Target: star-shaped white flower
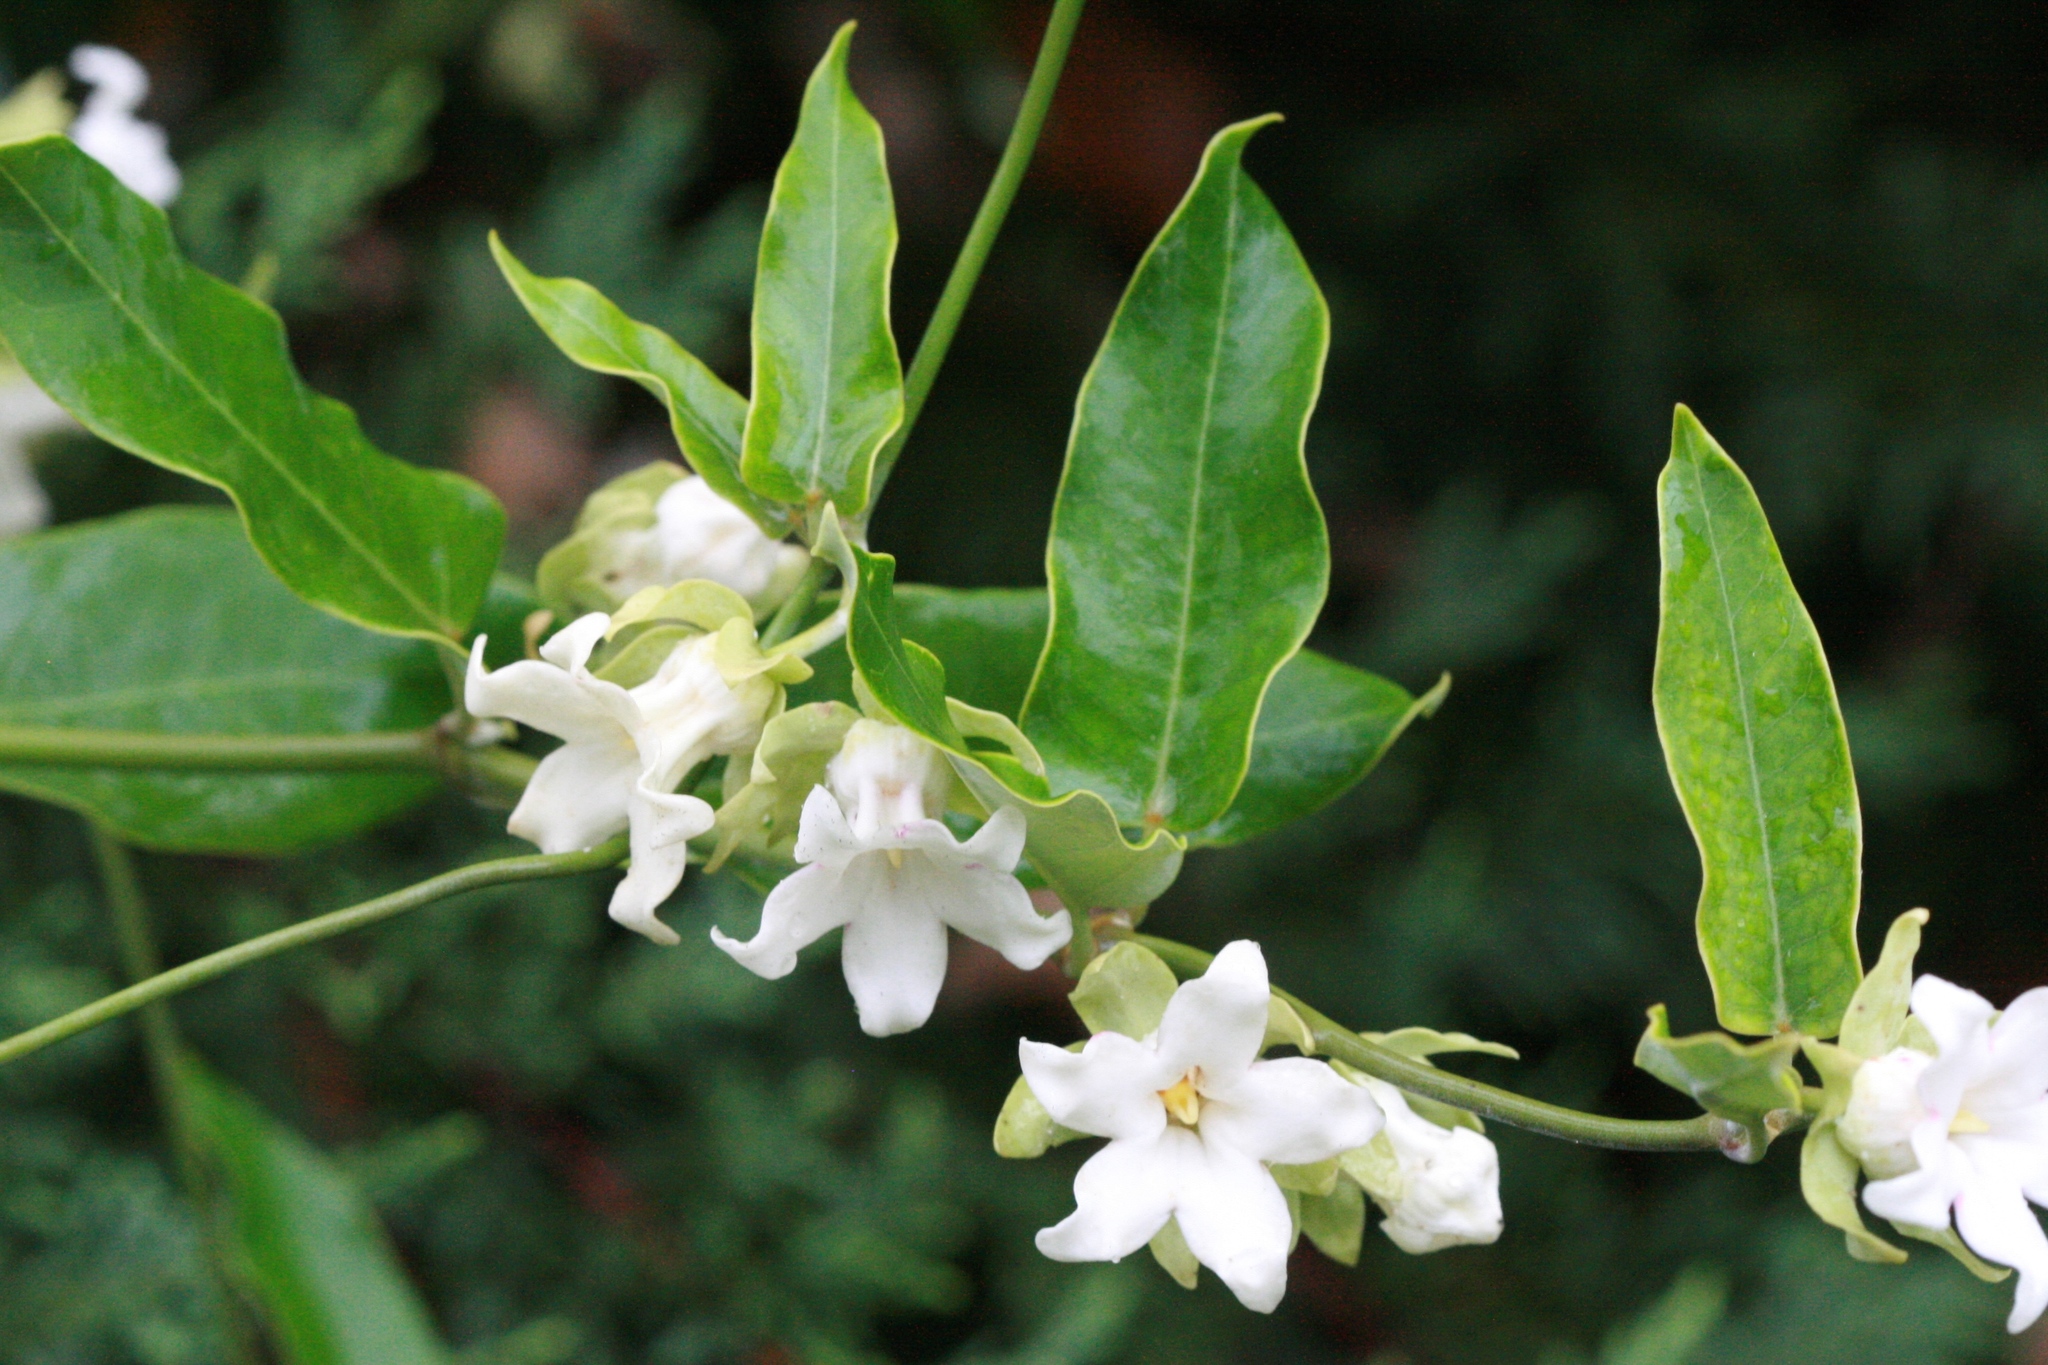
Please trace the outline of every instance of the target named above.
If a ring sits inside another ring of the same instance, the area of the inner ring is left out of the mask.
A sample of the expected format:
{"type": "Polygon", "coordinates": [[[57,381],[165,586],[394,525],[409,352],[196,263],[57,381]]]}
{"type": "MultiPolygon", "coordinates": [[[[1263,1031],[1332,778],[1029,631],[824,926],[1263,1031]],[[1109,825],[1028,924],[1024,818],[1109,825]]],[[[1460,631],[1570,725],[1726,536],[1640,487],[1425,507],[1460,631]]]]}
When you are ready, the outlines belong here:
{"type": "Polygon", "coordinates": [[[1910,1006],[1939,1046],[1935,1057],[1902,1047],[1861,1067],[1841,1129],[1845,1143],[1878,1169],[1908,1165],[1911,1169],[1867,1183],[1862,1198],[1871,1211],[1899,1223],[1940,1230],[1951,1224],[1976,1255],[2019,1272],[2009,1331],[2021,1332],[2048,1308],[2048,1239],[2029,1203],[2048,1205],[2048,987],[2025,992],[2000,1015],[1984,997],[1925,974],[1913,986],[1910,1006]],[[1909,1160],[1895,1139],[1903,1131],[1909,1160]]]}
{"type": "Polygon", "coordinates": [[[147,94],[150,82],[142,66],[126,53],[111,47],[84,44],[73,51],[69,64],[76,79],[93,86],[68,134],[81,149],[108,168],[127,188],[160,207],[172,202],[181,187],[181,175],[168,153],[166,135],[161,127],[134,117],[147,94]]]}
{"type": "Polygon", "coordinates": [[[1267,1025],[1270,993],[1263,955],[1255,942],[1235,941],[1217,955],[1204,977],[1178,987],[1155,1033],[1140,1041],[1114,1032],[1097,1033],[1079,1053],[1027,1040],[1020,1044],[1020,1063],[1031,1090],[1057,1123],[1111,1140],[1084,1164],[1075,1180],[1076,1212],[1036,1236],[1040,1252],[1058,1261],[1115,1261],[1143,1247],[1173,1218],[1190,1251],[1254,1311],[1272,1312],[1284,1294],[1292,1231],[1288,1204],[1266,1163],[1304,1164],[1323,1160],[1368,1143],[1382,1126],[1383,1115],[1368,1091],[1345,1080],[1324,1063],[1306,1058],[1259,1059],[1267,1025]]]}
{"type": "Polygon", "coordinates": [[[592,612],[560,631],[541,648],[542,661],[522,660],[490,673],[483,666],[484,638],[474,642],[464,700],[472,715],[512,720],[564,739],[564,745],[541,761],[508,823],[508,831],[553,854],[591,848],[623,830],[631,830],[631,868],[611,899],[610,914],[618,922],[666,945],[680,940],[654,913],[685,874],[688,840],[711,829],[715,816],[708,802],[673,790],[693,766],[715,755],[742,752],[756,743],[777,689],[760,675],[729,686],[713,659],[717,636],[700,635],[680,643],[648,681],[629,689],[596,677],[587,669],[588,658],[611,624],[608,615],[592,612]]]}
{"type": "Polygon", "coordinates": [[[1376,1181],[1367,1188],[1386,1215],[1380,1229],[1405,1252],[1424,1254],[1457,1245],[1486,1245],[1497,1241],[1503,1229],[1497,1149],[1485,1135],[1466,1127],[1445,1128],[1415,1113],[1404,1095],[1392,1084],[1367,1076],[1360,1081],[1385,1113],[1385,1139],[1392,1148],[1396,1168],[1387,1182],[1376,1181]]]}
{"type": "Polygon", "coordinates": [[[1023,818],[1011,809],[998,810],[964,844],[927,811],[943,811],[952,776],[941,752],[904,728],[865,720],[856,722],[827,770],[827,784],[813,788],[802,809],[794,855],[802,867],[779,883],[766,899],[758,932],[744,944],[713,928],[712,941],[738,961],[769,980],[793,971],[799,950],[842,925],[842,966],[865,1032],[881,1037],[914,1029],[928,1020],[946,972],[948,926],[990,946],[1022,970],[1036,968],[1071,939],[1067,916],[1041,917],[1013,872],[1026,843],[1023,818]]]}
{"type": "Polygon", "coordinates": [[[623,599],[649,586],[666,586],[688,579],[706,579],[733,589],[759,611],[769,610],[788,597],[810,561],[807,549],[769,538],[744,512],[718,495],[702,477],[688,474],[667,488],[654,503],[655,524],[647,529],[615,532],[606,551],[606,582],[623,599]]]}

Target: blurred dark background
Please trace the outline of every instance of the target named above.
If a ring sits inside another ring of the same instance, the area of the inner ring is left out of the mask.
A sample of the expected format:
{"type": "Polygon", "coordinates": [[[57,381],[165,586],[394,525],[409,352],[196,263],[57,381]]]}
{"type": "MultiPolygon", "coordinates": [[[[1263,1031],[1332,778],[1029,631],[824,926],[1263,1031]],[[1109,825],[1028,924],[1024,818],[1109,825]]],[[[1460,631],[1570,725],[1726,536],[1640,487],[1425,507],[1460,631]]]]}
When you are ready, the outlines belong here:
{"type": "MultiPolygon", "coordinates": [[[[1648,1118],[1688,1109],[1627,1063],[1646,1005],[1667,1000],[1680,1029],[1713,1022],[1690,931],[1698,862],[1662,769],[1648,701],[1656,596],[1654,493],[1674,401],[1690,403],[1755,480],[1841,683],[1867,818],[1866,953],[1900,910],[1933,908],[1923,965],[2002,1001],[2048,977],[2041,889],[2048,734],[2048,13],[2039,4],[1098,2],[1089,7],[1046,140],[873,532],[909,578],[954,585],[1035,584],[1074,391],[1134,262],[1222,122],[1280,109],[1249,157],[1329,294],[1336,336],[1309,450],[1336,557],[1318,647],[1419,689],[1449,668],[1455,690],[1362,787],[1311,822],[1236,851],[1195,855],[1151,923],[1204,947],[1256,935],[1280,980],[1354,1025],[1461,1028],[1523,1050],[1471,1071],[1562,1102],[1648,1118]]],[[[178,1011],[200,1051],[345,1162],[373,1196],[464,1365],[564,1362],[1321,1362],[2048,1361],[2048,1342],[2004,1339],[2009,1287],[1981,1287],[1930,1247],[1895,1271],[1855,1265],[1798,1202],[1794,1143],[1747,1171],[1713,1158],[1582,1152],[1499,1129],[1508,1231],[1498,1247],[1409,1259],[1372,1231],[1355,1272],[1300,1252],[1279,1314],[1247,1315],[1209,1278],[1189,1296],[1148,1263],[1063,1268],[1036,1256],[1029,1234],[1064,1213],[1080,1151],[1003,1164],[987,1145],[1020,1035],[1075,1037],[1056,980],[960,951],[934,1028],[885,1042],[859,1036],[830,952],[771,987],[712,951],[704,926],[748,922],[743,888],[694,876],[672,913],[686,944],[662,951],[608,925],[596,883],[523,888],[431,910],[194,992],[178,1011]]],[[[744,383],[753,238],[803,79],[837,22],[858,17],[854,85],[886,129],[903,234],[896,323],[907,356],[995,160],[1045,9],[998,0],[688,3],[675,0],[4,0],[0,82],[12,83],[96,40],[138,55],[187,182],[172,219],[202,265],[271,288],[312,382],[352,403],[386,449],[481,477],[513,512],[513,569],[537,559],[596,481],[672,450],[653,401],[563,361],[518,310],[483,250],[492,226],[539,272],[583,276],[744,383]]],[[[133,1034],[109,1028],[0,1073],[0,1361],[189,1363],[218,1358],[199,1235],[172,1179],[133,1034]]],[[[170,952],[180,957],[509,846],[496,817],[449,799],[355,844],[282,864],[149,859],[170,952]]],[[[11,1031],[104,987],[116,971],[85,841],[72,815],[0,800],[0,1019],[11,1031]]],[[[52,438],[36,453],[61,521],[205,493],[84,438],[52,438]]]]}

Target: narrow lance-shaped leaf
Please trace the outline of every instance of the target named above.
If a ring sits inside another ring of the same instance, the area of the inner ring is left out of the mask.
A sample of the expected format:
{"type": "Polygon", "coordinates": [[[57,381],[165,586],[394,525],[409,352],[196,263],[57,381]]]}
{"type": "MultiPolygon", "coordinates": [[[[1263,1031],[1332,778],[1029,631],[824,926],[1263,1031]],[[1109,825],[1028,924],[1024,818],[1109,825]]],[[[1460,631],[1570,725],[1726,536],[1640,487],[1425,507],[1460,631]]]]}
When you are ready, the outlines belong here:
{"type": "Polygon", "coordinates": [[[1723,1026],[1759,1035],[1792,1028],[1821,1038],[1835,1034],[1861,973],[1853,935],[1860,892],[1861,822],[1847,741],[1833,684],[1817,633],[1792,584],[1751,484],[1688,410],[1677,409],[1670,462],[1659,481],[1662,551],[1661,618],[1654,685],[1656,720],[1675,788],[1701,851],[1704,876],[1696,929],[1723,1026]]]}
{"type": "Polygon", "coordinates": [[[1327,310],[1300,253],[1276,211],[1240,166],[1245,143],[1269,118],[1228,127],[1211,140],[1192,188],[1140,264],[1082,389],[1047,553],[1053,623],[1023,719],[1058,788],[1084,787],[1101,792],[1127,825],[1199,831],[1224,814],[1246,775],[1258,712],[1274,674],[1303,642],[1321,606],[1328,574],[1327,539],[1302,456],[1305,427],[1318,393],[1328,337],[1327,310]]]}
{"type": "Polygon", "coordinates": [[[790,516],[755,495],[740,478],[741,450],[748,403],[700,360],[660,329],[629,317],[594,287],[574,278],[543,278],[530,272],[492,232],[488,241],[502,274],[532,318],[569,359],[588,370],[629,378],[660,400],[667,409],[678,447],[689,464],[721,497],[746,511],[769,534],[779,536],[790,530],[790,516]]]}
{"type": "Polygon", "coordinates": [[[811,508],[831,500],[844,518],[857,517],[866,507],[875,455],[903,418],[902,370],[889,322],[890,275],[898,239],[881,129],[855,97],[845,71],[853,23],[840,28],[807,85],[795,137],[777,173],[761,238],[754,302],[752,399],[745,426],[741,468],[748,486],[770,499],[811,508]]]}
{"type": "MultiPolygon", "coordinates": [[[[445,684],[428,645],[358,631],[299,602],[265,571],[226,509],[156,508],[0,543],[0,724],[183,733],[326,734],[418,728],[430,724],[446,706],[445,684]]],[[[0,788],[79,810],[110,826],[129,842],[172,851],[278,855],[336,840],[404,809],[434,791],[435,779],[423,773],[212,773],[0,765],[0,788]]]]}
{"type": "Polygon", "coordinates": [[[140,456],[222,489],[235,501],[259,555],[295,593],[325,610],[367,628],[403,635],[457,637],[468,627],[488,588],[504,533],[504,512],[487,492],[466,478],[393,460],[368,443],[350,409],[305,387],[293,367],[280,320],[269,308],[192,266],[177,252],[166,218],[63,137],[0,146],[0,335],[32,378],[96,434],[140,456]]]}

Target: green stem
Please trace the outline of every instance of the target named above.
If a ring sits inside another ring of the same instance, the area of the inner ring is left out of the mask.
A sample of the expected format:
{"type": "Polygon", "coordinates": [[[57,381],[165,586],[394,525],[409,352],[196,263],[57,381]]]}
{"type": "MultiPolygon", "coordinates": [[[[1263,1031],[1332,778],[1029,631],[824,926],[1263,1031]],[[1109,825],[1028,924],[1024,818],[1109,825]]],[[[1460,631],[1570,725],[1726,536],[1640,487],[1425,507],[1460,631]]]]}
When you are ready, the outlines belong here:
{"type": "Polygon", "coordinates": [[[1084,0],[1057,0],[1049,19],[1022,101],[997,167],[906,374],[904,420],[877,456],[868,506],[875,505],[919,415],[960,322],[997,235],[1010,208],[1034,150],[1049,109],[1082,12],[1084,0]]]}
{"type": "Polygon", "coordinates": [[[791,595],[782,605],[759,638],[760,647],[767,649],[788,639],[797,629],[815,601],[833,567],[825,559],[813,559],[791,595]]]}
{"type": "Polygon", "coordinates": [[[199,735],[0,725],[0,763],[130,769],[276,771],[438,770],[443,762],[441,739],[433,727],[413,731],[331,735],[199,735]]]}
{"type": "MultiPolygon", "coordinates": [[[[1688,1120],[1648,1121],[1608,1118],[1542,1102],[1457,1075],[1377,1045],[1338,1024],[1290,994],[1275,987],[1274,994],[1294,1007],[1311,1031],[1318,1050],[1408,1092],[1465,1109],[1484,1117],[1565,1141],[1621,1150],[1653,1151],[1724,1150],[1711,1114],[1688,1120]]],[[[1156,953],[1184,979],[1205,972],[1214,955],[1179,943],[1149,935],[1131,934],[1128,939],[1156,953]]]]}
{"type": "Polygon", "coordinates": [[[617,865],[627,854],[627,838],[622,834],[591,850],[566,854],[521,856],[480,863],[452,871],[378,898],[269,933],[162,972],[65,1015],[0,1042],[1,1065],[277,953],[329,938],[469,890],[601,870],[617,865]]]}

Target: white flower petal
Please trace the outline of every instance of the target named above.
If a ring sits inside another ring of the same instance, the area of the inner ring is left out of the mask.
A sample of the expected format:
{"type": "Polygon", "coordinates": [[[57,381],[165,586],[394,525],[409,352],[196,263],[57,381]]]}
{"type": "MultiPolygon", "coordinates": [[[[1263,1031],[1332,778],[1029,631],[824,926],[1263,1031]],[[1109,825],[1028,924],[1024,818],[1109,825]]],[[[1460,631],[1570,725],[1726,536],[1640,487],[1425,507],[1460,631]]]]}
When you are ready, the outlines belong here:
{"type": "Polygon", "coordinates": [[[1266,968],[1259,945],[1246,939],[1230,943],[1217,955],[1203,977],[1182,984],[1168,1004],[1156,1036],[1159,1056],[1176,1077],[1197,1066],[1221,1084],[1245,1071],[1261,1051],[1268,1016],[1270,993],[1266,968]]]}
{"type": "Polygon", "coordinates": [[[555,854],[589,849],[627,827],[629,799],[638,774],[638,758],[625,734],[615,731],[608,739],[567,743],[540,760],[508,822],[508,832],[535,843],[544,853],[555,854]]]}
{"type": "Polygon", "coordinates": [[[1013,871],[1023,854],[1027,835],[1026,822],[1022,812],[1012,807],[1002,807],[993,812],[988,819],[961,847],[963,853],[971,859],[1005,872],[1013,871]]]}
{"type": "Polygon", "coordinates": [[[1076,1210],[1060,1223],[1037,1233],[1036,1248],[1050,1259],[1065,1262],[1115,1261],[1144,1247],[1173,1214],[1184,1167],[1200,1158],[1199,1143],[1186,1129],[1174,1129],[1147,1138],[1114,1140],[1084,1163],[1074,1180],[1076,1210]]]}
{"type": "Polygon", "coordinates": [[[1962,1156],[1949,1144],[1945,1120],[1938,1119],[1923,1123],[1914,1131],[1912,1145],[1918,1168],[1902,1176],[1866,1182],[1862,1200],[1871,1211],[1896,1222],[1937,1229],[1949,1226],[1951,1207],[1962,1186],[1962,1156]]]}
{"type": "Polygon", "coordinates": [[[687,840],[708,831],[715,822],[715,812],[707,803],[693,796],[655,792],[642,783],[634,787],[629,805],[632,863],[627,875],[614,892],[609,912],[613,920],[666,946],[680,942],[675,932],[656,918],[655,911],[668,899],[682,879],[687,865],[687,840]]]}
{"type": "Polygon", "coordinates": [[[554,664],[524,659],[492,672],[486,671],[482,660],[486,639],[480,635],[473,645],[465,686],[464,706],[473,716],[511,720],[571,742],[607,742],[627,735],[608,709],[568,672],[554,664]]]}
{"type": "Polygon", "coordinates": [[[610,627],[610,616],[601,612],[592,612],[577,618],[540,645],[538,651],[540,658],[566,671],[574,673],[585,668],[589,658],[610,627]]]}
{"type": "Polygon", "coordinates": [[[944,978],[947,959],[946,928],[920,897],[902,895],[883,853],[870,853],[857,860],[865,878],[863,896],[847,923],[842,942],[842,961],[846,982],[857,1004],[862,1030],[872,1036],[887,1036],[915,1029],[928,1020],[944,978]]]}
{"type": "Polygon", "coordinates": [[[1257,1061],[1219,1096],[1203,1085],[1210,1098],[1201,1108],[1200,1127],[1206,1141],[1225,1144],[1258,1160],[1294,1164],[1317,1162],[1368,1143],[1380,1129],[1384,1119],[1370,1092],[1340,1076],[1324,1062],[1296,1057],[1257,1061]]]}
{"type": "Polygon", "coordinates": [[[70,64],[74,76],[93,87],[68,134],[79,147],[113,173],[129,190],[161,207],[173,201],[181,186],[181,174],[169,155],[164,129],[133,116],[148,92],[147,74],[138,62],[117,48],[84,44],[73,51],[70,64]]]}
{"type": "Polygon", "coordinates": [[[2009,1332],[2018,1333],[2033,1323],[2048,1306],[2048,1241],[2035,1214],[2017,1186],[2000,1180],[1977,1177],[1967,1181],[1955,1204],[1957,1231],[1975,1252],[1986,1260],[2014,1268],[2018,1273],[2014,1304],[2007,1322],[2009,1332]]]}
{"type": "Polygon", "coordinates": [[[1920,1018],[1934,1038],[1942,1056],[1947,1057],[1958,1051],[1972,1032],[1987,1024],[1995,1009],[1983,996],[1931,975],[1923,974],[1914,982],[1910,997],[1912,1013],[1920,1018]]]}
{"type": "Polygon", "coordinates": [[[1985,1036],[1986,1063],[1969,1088],[1969,1105],[1979,1116],[1991,1121],[1994,1112],[2033,1105],[2048,1095],[2048,988],[2036,988],[2020,995],[2008,1005],[1985,1036]]]}
{"type": "Polygon", "coordinates": [[[1214,1271],[1245,1307],[1263,1314],[1274,1310],[1286,1292],[1286,1263],[1292,1238],[1291,1217],[1283,1194],[1263,1164],[1208,1134],[1205,1123],[1197,1159],[1186,1163],[1174,1212],[1189,1248],[1201,1263],[1214,1271]]]}
{"type": "Polygon", "coordinates": [[[996,949],[1015,967],[1026,970],[1036,969],[1072,939],[1071,922],[1065,913],[1052,917],[1039,915],[1023,885],[1010,873],[972,862],[943,861],[925,853],[906,853],[898,880],[899,893],[913,898],[937,918],[967,936],[996,949]]]}
{"type": "Polygon", "coordinates": [[[813,787],[802,808],[793,855],[797,863],[818,864],[843,869],[866,850],[866,845],[853,835],[840,804],[823,785],[813,787]]]}
{"type": "Polygon", "coordinates": [[[847,879],[859,879],[863,873],[822,865],[801,868],[778,883],[765,901],[757,934],[743,944],[712,928],[712,941],[736,960],[765,979],[780,979],[795,968],[800,950],[847,922],[859,901],[842,886],[847,879]]]}
{"type": "Polygon", "coordinates": [[[1152,1139],[1167,1126],[1166,1110],[1157,1093],[1179,1078],[1166,1072],[1152,1047],[1121,1034],[1106,1032],[1094,1035],[1079,1053],[1028,1040],[1020,1042],[1020,1065],[1033,1094],[1057,1122],[1081,1132],[1128,1141],[1152,1139]]]}

